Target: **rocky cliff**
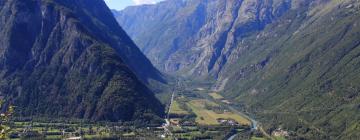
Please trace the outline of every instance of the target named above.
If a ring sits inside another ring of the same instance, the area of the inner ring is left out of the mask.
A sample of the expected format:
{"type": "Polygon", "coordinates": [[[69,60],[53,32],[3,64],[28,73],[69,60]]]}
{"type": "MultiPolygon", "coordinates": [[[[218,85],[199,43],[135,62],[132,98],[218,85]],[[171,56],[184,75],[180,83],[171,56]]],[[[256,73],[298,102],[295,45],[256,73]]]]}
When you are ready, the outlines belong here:
{"type": "Polygon", "coordinates": [[[17,106],[17,114],[21,116],[32,116],[81,118],[92,120],[128,121],[137,120],[149,120],[162,116],[163,107],[153,94],[143,83],[150,79],[162,79],[158,72],[140,51],[118,24],[105,4],[102,0],[1,0],[0,5],[0,45],[0,93],[8,102],[17,106]]]}
{"type": "Polygon", "coordinates": [[[211,75],[216,77],[228,60],[231,53],[241,39],[251,33],[264,29],[265,26],[291,9],[296,9],[300,7],[308,7],[321,2],[320,0],[315,1],[305,0],[298,1],[278,0],[228,0],[224,1],[216,0],[170,0],[154,5],[150,5],[131,7],[119,12],[114,13],[119,22],[144,52],[154,63],[159,68],[167,72],[181,72],[190,75],[199,75],[206,76],[211,75]]]}

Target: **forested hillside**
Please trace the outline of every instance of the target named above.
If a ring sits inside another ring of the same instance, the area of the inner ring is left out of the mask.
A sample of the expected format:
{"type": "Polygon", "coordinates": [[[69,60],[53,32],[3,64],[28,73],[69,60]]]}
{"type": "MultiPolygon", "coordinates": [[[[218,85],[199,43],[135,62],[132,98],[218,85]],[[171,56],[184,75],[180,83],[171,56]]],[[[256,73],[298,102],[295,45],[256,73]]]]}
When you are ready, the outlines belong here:
{"type": "Polygon", "coordinates": [[[149,79],[161,81],[161,75],[152,65],[120,27],[105,4],[103,0],[1,0],[0,5],[0,45],[0,95],[4,97],[8,104],[16,105],[16,115],[22,117],[70,118],[80,118],[95,121],[105,120],[110,121],[132,121],[137,120],[149,122],[163,116],[163,106],[145,85],[149,79]]]}
{"type": "Polygon", "coordinates": [[[114,13],[119,22],[144,52],[155,64],[159,68],[168,73],[174,73],[195,79],[204,79],[216,81],[212,88],[216,91],[220,91],[224,97],[233,101],[261,120],[268,132],[278,128],[283,128],[292,132],[296,133],[296,138],[318,139],[355,139],[359,137],[360,119],[359,73],[360,17],[359,0],[268,0],[264,1],[256,0],[177,0],[175,1],[167,1],[154,5],[150,5],[130,7],[114,13]]]}

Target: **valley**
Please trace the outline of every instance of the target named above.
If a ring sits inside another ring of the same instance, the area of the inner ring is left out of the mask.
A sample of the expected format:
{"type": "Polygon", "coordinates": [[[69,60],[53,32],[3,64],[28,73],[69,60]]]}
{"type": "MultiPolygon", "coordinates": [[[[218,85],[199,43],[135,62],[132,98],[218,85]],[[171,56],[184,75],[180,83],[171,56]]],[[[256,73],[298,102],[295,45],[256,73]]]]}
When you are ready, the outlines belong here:
{"type": "MultiPolygon", "coordinates": [[[[197,90],[192,92],[206,91],[204,94],[191,94],[190,98],[178,96],[177,104],[181,104],[201,117],[195,117],[194,122],[216,124],[218,118],[223,117],[213,110],[207,111],[206,107],[212,109],[229,104],[233,104],[226,110],[237,110],[254,118],[261,127],[257,128],[262,132],[266,132],[269,136],[276,135],[289,135],[288,139],[357,139],[360,134],[360,111],[359,107],[360,99],[360,78],[359,74],[360,60],[360,2],[356,0],[214,0],[174,0],[161,2],[154,5],[144,5],[129,7],[119,11],[113,11],[118,22],[155,66],[164,73],[186,77],[193,81],[189,86],[197,90]],[[204,82],[212,86],[206,86],[193,86],[204,82]]],[[[175,109],[181,114],[184,110],[175,109]]]]}
{"type": "Polygon", "coordinates": [[[9,135],[11,139],[45,139],[49,140],[66,139],[75,139],[79,138],[84,139],[144,139],[154,140],[159,139],[172,140],[176,139],[180,140],[195,139],[225,139],[229,140],[242,139],[262,140],[269,139],[274,139],[279,140],[285,138],[282,136],[271,136],[264,131],[260,123],[246,114],[237,110],[236,104],[211,90],[210,84],[206,83],[197,82],[184,78],[178,78],[173,84],[172,96],[169,100],[166,116],[163,124],[146,124],[139,122],[94,122],[78,119],[70,119],[66,118],[53,120],[49,119],[31,118],[21,118],[15,117],[13,122],[9,124],[12,129],[9,135]]]}
{"type": "Polygon", "coordinates": [[[169,103],[167,115],[165,120],[166,124],[163,126],[165,130],[169,132],[161,136],[165,138],[178,139],[222,139],[227,138],[228,140],[239,139],[280,139],[284,136],[271,136],[261,128],[262,126],[254,119],[236,109],[236,104],[226,99],[216,92],[211,90],[211,84],[207,83],[195,82],[185,78],[180,78],[176,80],[176,85],[172,94],[171,102],[169,103]]]}
{"type": "Polygon", "coordinates": [[[56,121],[46,121],[42,120],[32,121],[16,121],[12,124],[8,125],[13,128],[9,135],[9,139],[17,140],[28,139],[44,139],[48,140],[79,139],[89,139],[93,140],[102,139],[109,139],[113,140],[120,139],[135,139],[144,138],[152,140],[156,140],[159,139],[158,135],[162,134],[162,130],[156,127],[143,127],[139,125],[138,126],[130,124],[117,123],[103,122],[98,122],[96,123],[92,122],[88,122],[80,120],[59,119],[56,121]]]}
{"type": "Polygon", "coordinates": [[[166,0],[150,4],[137,4],[121,10],[109,9],[108,0],[0,0],[0,139],[26,139],[74,140],[78,139],[93,140],[138,140],[283,140],[288,139],[311,140],[357,140],[360,136],[360,0],[166,0]]]}

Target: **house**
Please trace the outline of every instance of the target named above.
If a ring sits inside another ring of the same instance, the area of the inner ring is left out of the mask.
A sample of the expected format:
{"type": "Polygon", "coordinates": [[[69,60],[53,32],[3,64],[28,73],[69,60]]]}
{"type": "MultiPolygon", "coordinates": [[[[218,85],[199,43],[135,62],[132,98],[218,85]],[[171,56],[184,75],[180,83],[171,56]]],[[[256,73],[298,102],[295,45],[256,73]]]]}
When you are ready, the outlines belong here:
{"type": "Polygon", "coordinates": [[[219,121],[217,122],[223,125],[236,126],[240,124],[236,121],[232,119],[226,119],[220,118],[216,120],[219,121]]]}
{"type": "Polygon", "coordinates": [[[289,136],[289,135],[288,131],[283,130],[280,128],[277,129],[272,132],[273,137],[274,136],[277,137],[285,136],[285,137],[289,136]]]}

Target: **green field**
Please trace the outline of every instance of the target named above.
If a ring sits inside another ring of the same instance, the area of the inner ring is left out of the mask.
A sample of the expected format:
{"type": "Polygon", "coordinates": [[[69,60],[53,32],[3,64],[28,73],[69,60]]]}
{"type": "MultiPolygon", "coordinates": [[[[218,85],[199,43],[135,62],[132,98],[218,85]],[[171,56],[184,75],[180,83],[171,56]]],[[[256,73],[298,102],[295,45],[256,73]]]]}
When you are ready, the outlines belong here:
{"type": "Polygon", "coordinates": [[[286,138],[284,137],[275,137],[275,140],[286,140],[286,138]]]}
{"type": "Polygon", "coordinates": [[[259,137],[255,137],[255,136],[250,139],[252,140],[266,140],[266,138],[259,137]]]}
{"type": "Polygon", "coordinates": [[[213,111],[206,108],[206,105],[210,106],[208,105],[219,106],[215,103],[207,100],[193,100],[186,104],[188,104],[188,105],[193,111],[196,115],[196,122],[202,125],[219,125],[219,122],[216,120],[220,118],[227,119],[232,119],[236,121],[240,124],[245,125],[250,125],[250,121],[247,119],[239,115],[232,112],[217,113],[213,111]]]}
{"type": "Polygon", "coordinates": [[[175,100],[174,100],[170,108],[170,114],[179,114],[186,115],[190,113],[180,107],[180,104],[175,100]]]}
{"type": "Polygon", "coordinates": [[[224,99],[225,98],[221,95],[215,92],[209,94],[213,99],[218,100],[224,99]]]}

